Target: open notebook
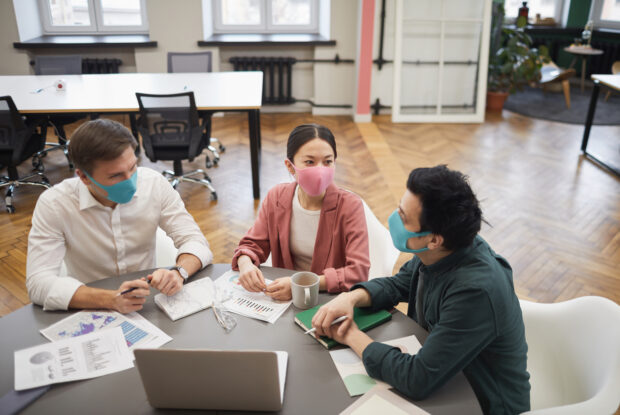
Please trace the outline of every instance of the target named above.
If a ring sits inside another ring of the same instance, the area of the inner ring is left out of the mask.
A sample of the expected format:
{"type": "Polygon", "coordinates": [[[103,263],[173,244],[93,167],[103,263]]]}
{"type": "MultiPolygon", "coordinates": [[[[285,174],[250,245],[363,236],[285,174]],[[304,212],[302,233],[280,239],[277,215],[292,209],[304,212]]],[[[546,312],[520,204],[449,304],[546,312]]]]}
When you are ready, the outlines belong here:
{"type": "Polygon", "coordinates": [[[154,298],[155,303],[174,321],[208,308],[212,306],[215,294],[214,285],[213,281],[208,277],[200,279],[184,285],[181,291],[171,297],[164,294],[157,294],[154,298]]]}

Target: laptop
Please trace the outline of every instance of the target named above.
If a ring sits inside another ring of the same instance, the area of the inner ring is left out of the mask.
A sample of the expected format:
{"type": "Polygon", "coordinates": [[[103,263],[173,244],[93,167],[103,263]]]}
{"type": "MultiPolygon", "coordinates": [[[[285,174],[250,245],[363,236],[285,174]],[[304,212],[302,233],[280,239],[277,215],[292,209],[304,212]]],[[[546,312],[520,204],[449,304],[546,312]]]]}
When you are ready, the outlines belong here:
{"type": "Polygon", "coordinates": [[[188,350],[160,349],[134,349],[135,361],[150,405],[156,408],[225,410],[276,411],[282,409],[288,356],[288,352],[276,351],[188,350]]]}

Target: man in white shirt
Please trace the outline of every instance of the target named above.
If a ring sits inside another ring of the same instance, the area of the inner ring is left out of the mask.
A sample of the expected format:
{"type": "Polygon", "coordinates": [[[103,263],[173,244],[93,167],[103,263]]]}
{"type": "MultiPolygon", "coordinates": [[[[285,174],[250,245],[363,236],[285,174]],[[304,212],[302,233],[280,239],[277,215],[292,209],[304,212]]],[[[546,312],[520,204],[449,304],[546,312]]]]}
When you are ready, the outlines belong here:
{"type": "Polygon", "coordinates": [[[167,295],[172,295],[179,291],[187,278],[210,263],[213,255],[205,238],[195,221],[187,211],[179,195],[162,175],[148,168],[138,167],[135,152],[137,143],[131,132],[120,123],[103,118],[82,124],[71,137],[69,151],[78,177],[67,179],[44,192],[38,200],[33,215],[28,242],[27,271],[26,285],[32,301],[47,310],[75,308],[104,308],[126,313],[141,309],[149,292],[149,285],[167,295]],[[159,269],[139,279],[123,282],[116,291],[87,287],[84,283],[155,267],[155,238],[157,227],[161,227],[173,240],[178,251],[176,266],[170,269],[159,269]],[[67,276],[61,275],[63,260],[66,265],[67,276]],[[135,288],[132,292],[120,295],[124,290],[135,288]]]}

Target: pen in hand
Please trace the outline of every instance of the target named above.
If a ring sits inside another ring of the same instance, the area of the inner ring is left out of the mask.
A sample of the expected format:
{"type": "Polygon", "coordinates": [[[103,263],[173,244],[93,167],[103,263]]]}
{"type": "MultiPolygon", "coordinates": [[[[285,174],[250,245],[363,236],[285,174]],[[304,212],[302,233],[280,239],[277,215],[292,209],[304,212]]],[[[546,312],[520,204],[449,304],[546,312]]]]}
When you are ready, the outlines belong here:
{"type": "MultiPolygon", "coordinates": [[[[347,316],[341,316],[332,321],[333,322],[329,325],[334,325],[342,322],[347,319],[347,316]]],[[[316,330],[316,328],[313,328],[308,330],[303,334],[307,334],[314,333],[316,330]]]]}
{"type": "MultiPolygon", "coordinates": [[[[132,287],[117,293],[116,297],[117,296],[121,296],[131,292],[139,288],[140,287],[132,287]]],[[[146,279],[148,280],[145,281],[149,284],[150,284],[151,280],[146,279]]]]}

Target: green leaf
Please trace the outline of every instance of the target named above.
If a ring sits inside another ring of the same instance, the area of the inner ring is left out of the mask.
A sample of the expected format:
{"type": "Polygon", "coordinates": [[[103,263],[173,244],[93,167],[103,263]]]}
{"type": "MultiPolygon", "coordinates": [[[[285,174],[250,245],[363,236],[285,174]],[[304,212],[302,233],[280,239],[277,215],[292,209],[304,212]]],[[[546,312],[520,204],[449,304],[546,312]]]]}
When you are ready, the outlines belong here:
{"type": "Polygon", "coordinates": [[[524,16],[520,16],[517,18],[516,25],[518,28],[522,28],[526,26],[527,24],[527,18],[524,17],[524,16]]]}

